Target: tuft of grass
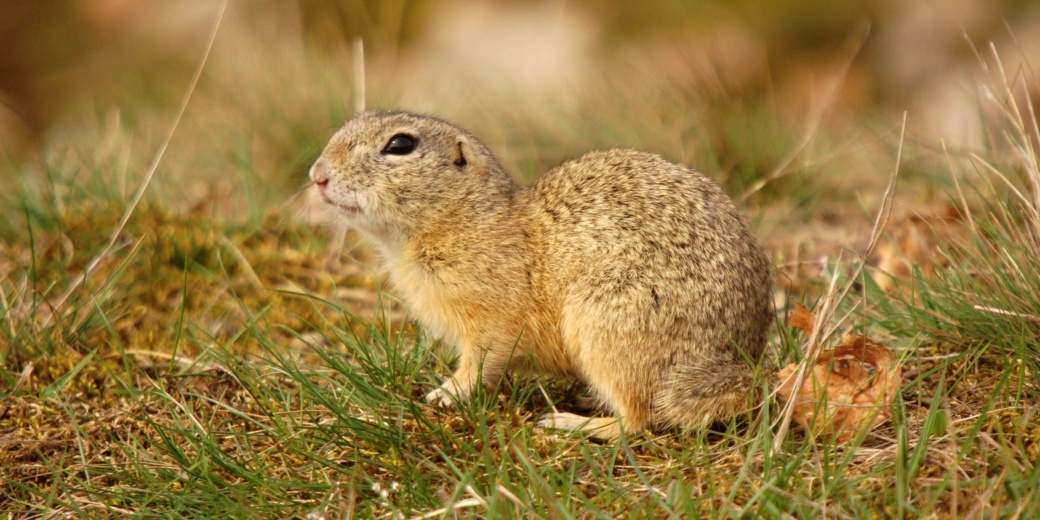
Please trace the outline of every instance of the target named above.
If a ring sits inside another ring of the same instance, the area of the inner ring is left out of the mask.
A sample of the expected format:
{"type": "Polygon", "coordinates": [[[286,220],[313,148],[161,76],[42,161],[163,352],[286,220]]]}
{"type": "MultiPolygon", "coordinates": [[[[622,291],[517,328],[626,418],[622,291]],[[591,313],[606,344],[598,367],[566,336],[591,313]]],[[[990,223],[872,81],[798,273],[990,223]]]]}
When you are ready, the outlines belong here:
{"type": "Polygon", "coordinates": [[[959,233],[951,234],[947,225],[925,230],[939,239],[927,270],[914,266],[908,278],[897,280],[892,296],[880,293],[876,285],[867,284],[877,303],[870,316],[875,325],[908,342],[905,398],[912,398],[922,414],[917,418],[907,412],[908,431],[919,430],[918,439],[905,439],[910,477],[928,472],[928,457],[942,452],[947,469],[927,475],[931,483],[925,489],[927,501],[947,508],[953,516],[1017,515],[1036,506],[1038,498],[1024,483],[1037,475],[1035,456],[1040,450],[1040,430],[1035,425],[1036,399],[1040,392],[1037,359],[1040,347],[1040,204],[1040,169],[1035,146],[1040,143],[1036,111],[1029,103],[1030,83],[1010,84],[995,51],[988,66],[993,80],[980,86],[991,118],[988,129],[1000,138],[987,142],[988,149],[956,162],[947,155],[945,162],[954,185],[949,195],[959,233]],[[954,165],[976,174],[964,175],[954,165]]]}

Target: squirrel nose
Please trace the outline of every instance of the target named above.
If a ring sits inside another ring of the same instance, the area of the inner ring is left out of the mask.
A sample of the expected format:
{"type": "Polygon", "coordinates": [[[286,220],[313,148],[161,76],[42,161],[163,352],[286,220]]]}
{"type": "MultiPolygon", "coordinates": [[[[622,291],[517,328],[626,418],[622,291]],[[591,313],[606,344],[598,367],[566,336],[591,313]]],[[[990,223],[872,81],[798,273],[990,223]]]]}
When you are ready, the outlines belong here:
{"type": "Polygon", "coordinates": [[[320,187],[323,187],[328,184],[330,176],[330,169],[325,159],[319,158],[314,164],[310,170],[309,175],[312,181],[320,187]]]}

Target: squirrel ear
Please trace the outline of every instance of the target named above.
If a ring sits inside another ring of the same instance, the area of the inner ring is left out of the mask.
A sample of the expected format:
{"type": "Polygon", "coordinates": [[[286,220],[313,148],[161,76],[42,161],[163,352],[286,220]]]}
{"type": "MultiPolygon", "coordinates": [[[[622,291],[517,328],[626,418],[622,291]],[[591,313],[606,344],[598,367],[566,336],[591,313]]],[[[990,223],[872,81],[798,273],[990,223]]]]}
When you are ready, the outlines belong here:
{"type": "Polygon", "coordinates": [[[472,157],[472,150],[469,141],[463,136],[458,136],[456,144],[456,151],[453,163],[459,167],[463,167],[467,165],[472,157]]]}

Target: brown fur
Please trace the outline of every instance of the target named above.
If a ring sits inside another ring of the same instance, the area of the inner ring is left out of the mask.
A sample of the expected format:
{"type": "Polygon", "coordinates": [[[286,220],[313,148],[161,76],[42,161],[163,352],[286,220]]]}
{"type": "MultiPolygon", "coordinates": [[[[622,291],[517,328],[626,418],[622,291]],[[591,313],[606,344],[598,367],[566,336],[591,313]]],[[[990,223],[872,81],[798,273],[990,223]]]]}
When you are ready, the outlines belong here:
{"type": "Polygon", "coordinates": [[[326,201],[342,209],[348,223],[376,245],[392,280],[420,322],[459,351],[459,368],[445,384],[427,395],[427,400],[445,406],[468,397],[478,383],[493,387],[516,360],[529,359],[547,373],[584,380],[599,401],[617,416],[590,420],[573,414],[549,414],[538,424],[584,431],[603,439],[660,425],[699,428],[749,408],[755,369],[761,361],[771,320],[771,263],[747,222],[716,183],[699,173],[650,154],[628,150],[594,152],[555,167],[528,188],[515,184],[488,150],[468,132],[443,120],[402,112],[377,112],[360,114],[334,136],[310,173],[326,201]],[[399,133],[417,138],[416,150],[406,155],[384,155],[384,146],[399,133]]]}

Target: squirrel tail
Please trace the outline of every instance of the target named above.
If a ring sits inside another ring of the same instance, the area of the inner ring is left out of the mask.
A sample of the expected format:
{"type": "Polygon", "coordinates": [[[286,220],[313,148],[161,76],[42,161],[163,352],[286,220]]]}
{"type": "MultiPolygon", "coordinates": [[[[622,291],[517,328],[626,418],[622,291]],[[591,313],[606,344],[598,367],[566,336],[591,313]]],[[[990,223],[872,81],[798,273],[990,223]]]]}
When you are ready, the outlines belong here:
{"type": "Polygon", "coordinates": [[[757,369],[751,364],[743,360],[712,360],[692,366],[688,365],[675,368],[658,395],[654,408],[657,419],[661,422],[692,429],[703,429],[716,422],[750,411],[764,401],[761,397],[761,389],[765,383],[771,383],[775,377],[776,371],[763,364],[757,369]]]}

